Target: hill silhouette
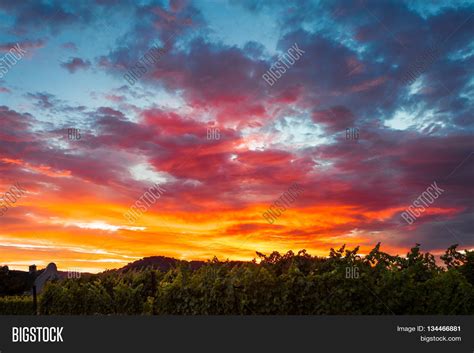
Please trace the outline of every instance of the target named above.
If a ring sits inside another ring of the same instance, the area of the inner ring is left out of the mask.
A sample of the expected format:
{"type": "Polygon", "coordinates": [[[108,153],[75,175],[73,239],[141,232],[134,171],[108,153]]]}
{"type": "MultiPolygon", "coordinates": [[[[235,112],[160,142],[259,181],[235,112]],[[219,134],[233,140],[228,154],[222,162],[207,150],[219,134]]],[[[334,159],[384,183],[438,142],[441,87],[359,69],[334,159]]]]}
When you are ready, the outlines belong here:
{"type": "Polygon", "coordinates": [[[125,273],[131,271],[135,270],[139,271],[147,269],[159,270],[165,272],[180,265],[188,266],[194,270],[198,269],[207,263],[204,261],[193,261],[179,260],[174,258],[162,256],[153,256],[149,257],[146,257],[136,261],[130,263],[123,267],[112,271],[116,271],[125,273]]]}
{"type": "MultiPolygon", "coordinates": [[[[159,270],[163,272],[167,272],[171,269],[179,267],[183,267],[187,268],[191,270],[197,270],[209,263],[209,261],[191,260],[192,261],[184,260],[179,260],[175,258],[162,256],[152,256],[150,257],[146,257],[128,264],[123,267],[122,268],[104,271],[104,273],[116,272],[125,273],[132,271],[141,271],[149,269],[152,270],[159,270]]],[[[227,261],[226,263],[232,265],[236,265],[241,264],[246,262],[238,261],[227,261]]]]}

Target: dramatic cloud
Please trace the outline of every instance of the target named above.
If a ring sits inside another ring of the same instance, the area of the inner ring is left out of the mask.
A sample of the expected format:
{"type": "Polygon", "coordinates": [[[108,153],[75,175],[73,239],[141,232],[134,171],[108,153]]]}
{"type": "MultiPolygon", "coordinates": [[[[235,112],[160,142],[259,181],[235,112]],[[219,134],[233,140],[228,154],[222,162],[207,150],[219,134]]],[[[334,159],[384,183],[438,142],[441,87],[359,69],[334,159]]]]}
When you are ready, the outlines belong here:
{"type": "Polygon", "coordinates": [[[231,1],[213,5],[183,1],[165,1],[155,4],[108,0],[66,5],[58,1],[2,2],[0,12],[11,17],[0,43],[2,55],[18,42],[26,50],[45,47],[9,69],[0,85],[0,96],[9,98],[0,105],[0,192],[20,180],[28,192],[0,221],[0,253],[4,262],[19,268],[30,261],[57,262],[60,267],[86,268],[93,271],[115,267],[146,255],[163,255],[192,259],[220,258],[251,259],[257,251],[268,252],[307,249],[311,254],[326,255],[329,248],[346,244],[367,251],[380,240],[388,252],[403,253],[416,243],[437,254],[456,242],[463,248],[474,248],[472,235],[474,158],[473,77],[474,57],[472,4],[386,1],[302,1],[295,5],[265,1],[231,1]],[[123,214],[156,182],[167,192],[132,225],[123,214]],[[404,221],[402,215],[434,181],[443,192],[411,225],[404,221]],[[305,191],[270,225],[262,215],[296,181],[305,191]],[[281,57],[297,44],[302,56],[293,62],[282,61],[281,57]],[[277,69],[276,62],[282,65],[272,86],[261,75],[277,69]]]}

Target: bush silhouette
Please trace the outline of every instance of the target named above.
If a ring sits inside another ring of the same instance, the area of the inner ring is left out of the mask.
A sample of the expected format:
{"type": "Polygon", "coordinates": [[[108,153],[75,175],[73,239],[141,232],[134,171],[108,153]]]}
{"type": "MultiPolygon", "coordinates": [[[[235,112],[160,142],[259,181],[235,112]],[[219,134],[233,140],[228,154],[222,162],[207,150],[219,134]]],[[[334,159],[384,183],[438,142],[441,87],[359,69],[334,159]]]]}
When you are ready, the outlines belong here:
{"type": "Polygon", "coordinates": [[[438,266],[433,255],[421,252],[419,243],[404,257],[392,255],[382,252],[378,243],[366,256],[358,256],[358,248],[347,250],[344,245],[338,250],[331,249],[328,258],[314,257],[302,250],[295,254],[291,251],[282,255],[277,252],[267,255],[257,253],[258,258],[251,262],[221,262],[215,258],[196,270],[184,262],[180,262],[166,272],[150,268],[143,268],[126,272],[111,271],[81,279],[57,281],[49,283],[40,297],[40,314],[139,314],[208,315],[245,314],[252,315],[283,314],[301,315],[340,314],[388,315],[395,314],[474,314],[474,252],[465,251],[459,252],[456,245],[449,247],[441,258],[444,266],[438,266]]]}

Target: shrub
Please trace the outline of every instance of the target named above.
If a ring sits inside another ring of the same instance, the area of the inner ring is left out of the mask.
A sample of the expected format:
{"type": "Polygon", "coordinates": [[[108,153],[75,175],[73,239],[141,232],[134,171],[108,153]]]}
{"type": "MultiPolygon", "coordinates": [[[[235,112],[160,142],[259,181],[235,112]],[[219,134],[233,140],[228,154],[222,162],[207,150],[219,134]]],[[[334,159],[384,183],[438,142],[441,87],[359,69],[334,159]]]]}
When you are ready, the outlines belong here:
{"type": "Polygon", "coordinates": [[[26,296],[8,296],[4,297],[0,297],[0,315],[34,315],[34,310],[33,301],[32,297],[26,296]]]}

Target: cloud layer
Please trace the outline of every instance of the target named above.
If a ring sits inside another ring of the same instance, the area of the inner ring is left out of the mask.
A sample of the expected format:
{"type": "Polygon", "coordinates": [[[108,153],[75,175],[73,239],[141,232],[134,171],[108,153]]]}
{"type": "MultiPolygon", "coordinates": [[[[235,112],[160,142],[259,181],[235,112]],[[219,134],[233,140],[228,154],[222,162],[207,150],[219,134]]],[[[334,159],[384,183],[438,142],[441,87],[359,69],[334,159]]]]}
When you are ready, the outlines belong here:
{"type": "Polygon", "coordinates": [[[472,249],[474,152],[473,127],[473,4],[356,1],[323,3],[307,1],[290,4],[260,1],[228,2],[214,8],[183,1],[142,4],[126,1],[91,1],[90,6],[27,1],[0,4],[0,16],[10,16],[6,32],[0,36],[0,50],[5,52],[18,42],[31,52],[0,83],[0,193],[19,180],[28,192],[0,221],[0,257],[12,267],[24,268],[26,263],[56,261],[61,268],[80,268],[92,271],[115,267],[141,257],[158,254],[191,259],[219,258],[250,259],[258,252],[307,249],[311,253],[325,255],[329,248],[345,243],[365,251],[381,240],[387,251],[403,253],[416,242],[436,254],[455,242],[472,249]],[[410,226],[401,218],[401,214],[434,180],[446,191],[410,226]],[[133,225],[123,215],[149,187],[159,182],[168,192],[133,225]],[[271,87],[261,76],[295,43],[305,52],[271,87]],[[295,182],[305,190],[272,225],[261,215],[295,182]],[[152,59],[145,56],[153,47],[165,48],[164,54],[152,59]],[[132,85],[124,77],[132,68],[139,78],[132,85]],[[238,30],[222,25],[227,21],[241,21],[238,30]],[[426,64],[427,53],[436,46],[437,56],[426,64]],[[409,71],[415,79],[407,84],[402,78],[409,71]],[[245,18],[260,19],[249,24],[245,18]]]}

